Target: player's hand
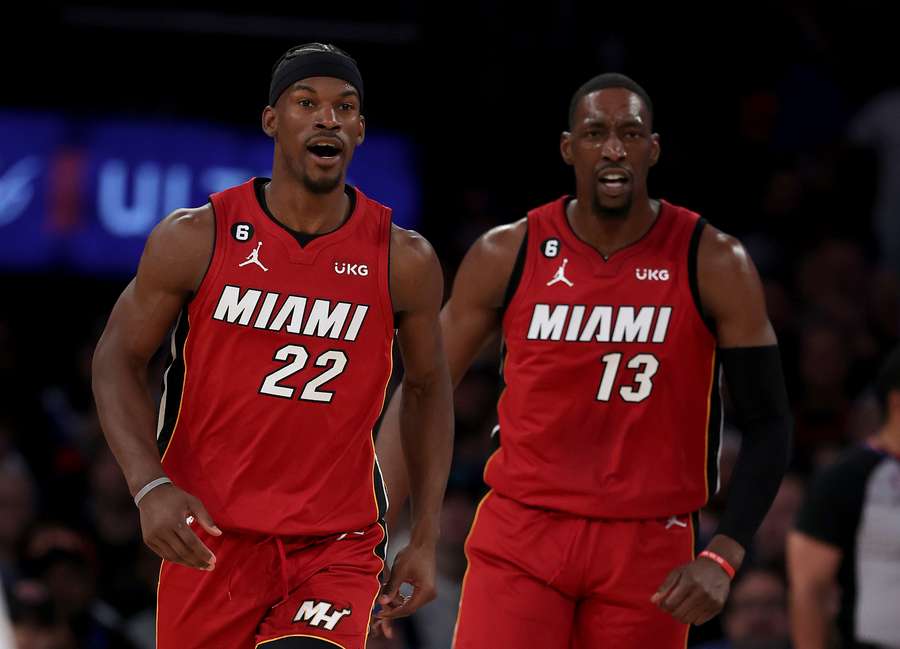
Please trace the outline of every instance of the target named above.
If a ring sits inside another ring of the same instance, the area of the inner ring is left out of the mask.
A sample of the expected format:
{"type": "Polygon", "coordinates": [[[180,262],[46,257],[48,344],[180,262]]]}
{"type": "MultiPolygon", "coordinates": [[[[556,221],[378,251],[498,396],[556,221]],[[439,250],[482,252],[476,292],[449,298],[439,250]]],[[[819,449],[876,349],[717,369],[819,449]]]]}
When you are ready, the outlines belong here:
{"type": "MultiPolygon", "coordinates": [[[[391,619],[379,619],[378,614],[381,609],[381,604],[377,602],[373,613],[370,625],[370,633],[373,638],[377,638],[382,636],[388,639],[393,639],[394,634],[391,619]]],[[[390,578],[391,571],[389,566],[385,563],[383,571],[383,575],[386,584],[390,578]]]]}
{"type": "Polygon", "coordinates": [[[699,625],[704,623],[716,615],[722,610],[730,590],[730,577],[717,565],[708,559],[698,558],[691,562],[673,569],[650,600],[682,623],[699,625]]]}
{"type": "Polygon", "coordinates": [[[147,546],[163,559],[201,570],[214,570],[216,560],[209,548],[201,541],[190,527],[188,520],[189,516],[212,535],[218,536],[222,534],[201,502],[195,497],[172,484],[165,484],[150,491],[139,503],[140,517],[143,539],[147,546]]]}
{"type": "Polygon", "coordinates": [[[436,569],[435,546],[431,543],[422,545],[409,545],[399,552],[392,567],[389,580],[382,590],[382,594],[378,601],[382,610],[375,616],[379,620],[389,620],[410,615],[416,610],[436,598],[437,592],[435,587],[436,569]],[[410,584],[413,588],[412,595],[407,597],[400,593],[401,584],[410,584]]]}

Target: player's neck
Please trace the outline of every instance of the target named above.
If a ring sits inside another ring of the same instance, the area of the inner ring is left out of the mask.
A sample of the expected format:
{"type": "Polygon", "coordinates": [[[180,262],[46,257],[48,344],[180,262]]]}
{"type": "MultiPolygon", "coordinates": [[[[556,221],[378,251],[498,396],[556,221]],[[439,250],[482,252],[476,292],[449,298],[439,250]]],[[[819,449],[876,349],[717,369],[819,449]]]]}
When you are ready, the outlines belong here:
{"type": "Polygon", "coordinates": [[[337,228],[349,217],[350,200],[345,191],[345,183],[342,182],[331,191],[326,193],[313,193],[294,180],[278,173],[273,169],[272,179],[265,188],[266,201],[271,214],[283,224],[293,230],[309,234],[325,233],[337,228]]]}
{"type": "Polygon", "coordinates": [[[659,213],[660,202],[646,198],[636,199],[627,213],[621,216],[611,216],[597,213],[590,200],[574,200],[569,203],[567,210],[567,217],[571,226],[579,238],[595,248],[604,256],[608,257],[617,251],[634,243],[643,237],[653,225],[659,213]]]}

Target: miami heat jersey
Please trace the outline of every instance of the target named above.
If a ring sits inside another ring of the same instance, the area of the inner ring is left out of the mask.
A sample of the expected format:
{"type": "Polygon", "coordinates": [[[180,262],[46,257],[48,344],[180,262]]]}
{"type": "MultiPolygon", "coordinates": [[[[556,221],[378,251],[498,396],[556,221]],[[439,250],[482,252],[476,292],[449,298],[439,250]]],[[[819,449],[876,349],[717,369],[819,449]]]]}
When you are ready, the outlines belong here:
{"type": "Polygon", "coordinates": [[[301,245],[293,234],[263,210],[251,181],[210,196],[215,215],[215,246],[209,268],[196,294],[180,315],[171,343],[172,363],[167,371],[159,418],[158,440],[164,468],[175,484],[201,499],[221,528],[278,535],[319,535],[360,531],[377,521],[386,510],[385,491],[375,455],[372,430],[382,407],[391,369],[393,318],[389,293],[388,260],[391,225],[390,210],[355,190],[355,208],[341,227],[301,245]]]}
{"type": "Polygon", "coordinates": [[[498,404],[500,448],[489,460],[484,478],[497,492],[525,504],[587,517],[624,519],[663,517],[697,511],[718,487],[717,461],[721,415],[716,340],[700,313],[696,291],[696,252],[702,224],[697,214],[663,201],[653,227],[638,241],[606,258],[575,235],[565,215],[566,197],[528,213],[524,263],[519,283],[503,317],[505,387],[498,404]]]}

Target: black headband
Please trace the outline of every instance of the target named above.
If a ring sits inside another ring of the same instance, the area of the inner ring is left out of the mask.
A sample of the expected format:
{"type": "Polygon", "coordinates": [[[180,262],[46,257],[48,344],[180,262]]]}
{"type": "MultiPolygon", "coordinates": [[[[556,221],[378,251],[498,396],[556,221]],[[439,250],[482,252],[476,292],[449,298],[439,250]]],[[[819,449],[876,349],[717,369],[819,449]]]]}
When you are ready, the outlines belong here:
{"type": "Polygon", "coordinates": [[[356,64],[351,58],[333,52],[321,51],[310,51],[301,53],[285,60],[275,71],[270,84],[269,99],[269,105],[274,106],[281,94],[295,82],[305,78],[317,76],[333,77],[345,80],[355,88],[359,95],[361,105],[363,97],[363,84],[361,76],[356,64]]]}

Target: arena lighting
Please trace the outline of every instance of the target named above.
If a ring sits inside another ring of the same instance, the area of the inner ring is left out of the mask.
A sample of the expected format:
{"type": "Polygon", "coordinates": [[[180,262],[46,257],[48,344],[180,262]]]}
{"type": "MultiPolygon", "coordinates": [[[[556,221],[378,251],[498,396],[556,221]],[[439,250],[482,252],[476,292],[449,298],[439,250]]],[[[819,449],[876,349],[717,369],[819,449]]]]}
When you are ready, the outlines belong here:
{"type": "MultiPolygon", "coordinates": [[[[58,113],[31,114],[0,111],[0,256],[0,267],[8,269],[39,269],[63,267],[87,271],[131,274],[135,268],[148,233],[162,217],[179,207],[199,206],[207,202],[209,194],[256,176],[269,176],[273,142],[260,133],[194,122],[109,119],[99,120],[74,120],[58,113]]],[[[394,221],[404,227],[415,227],[419,210],[419,182],[414,143],[403,135],[368,132],[365,144],[356,150],[347,180],[369,196],[394,208],[394,221]]]]}

